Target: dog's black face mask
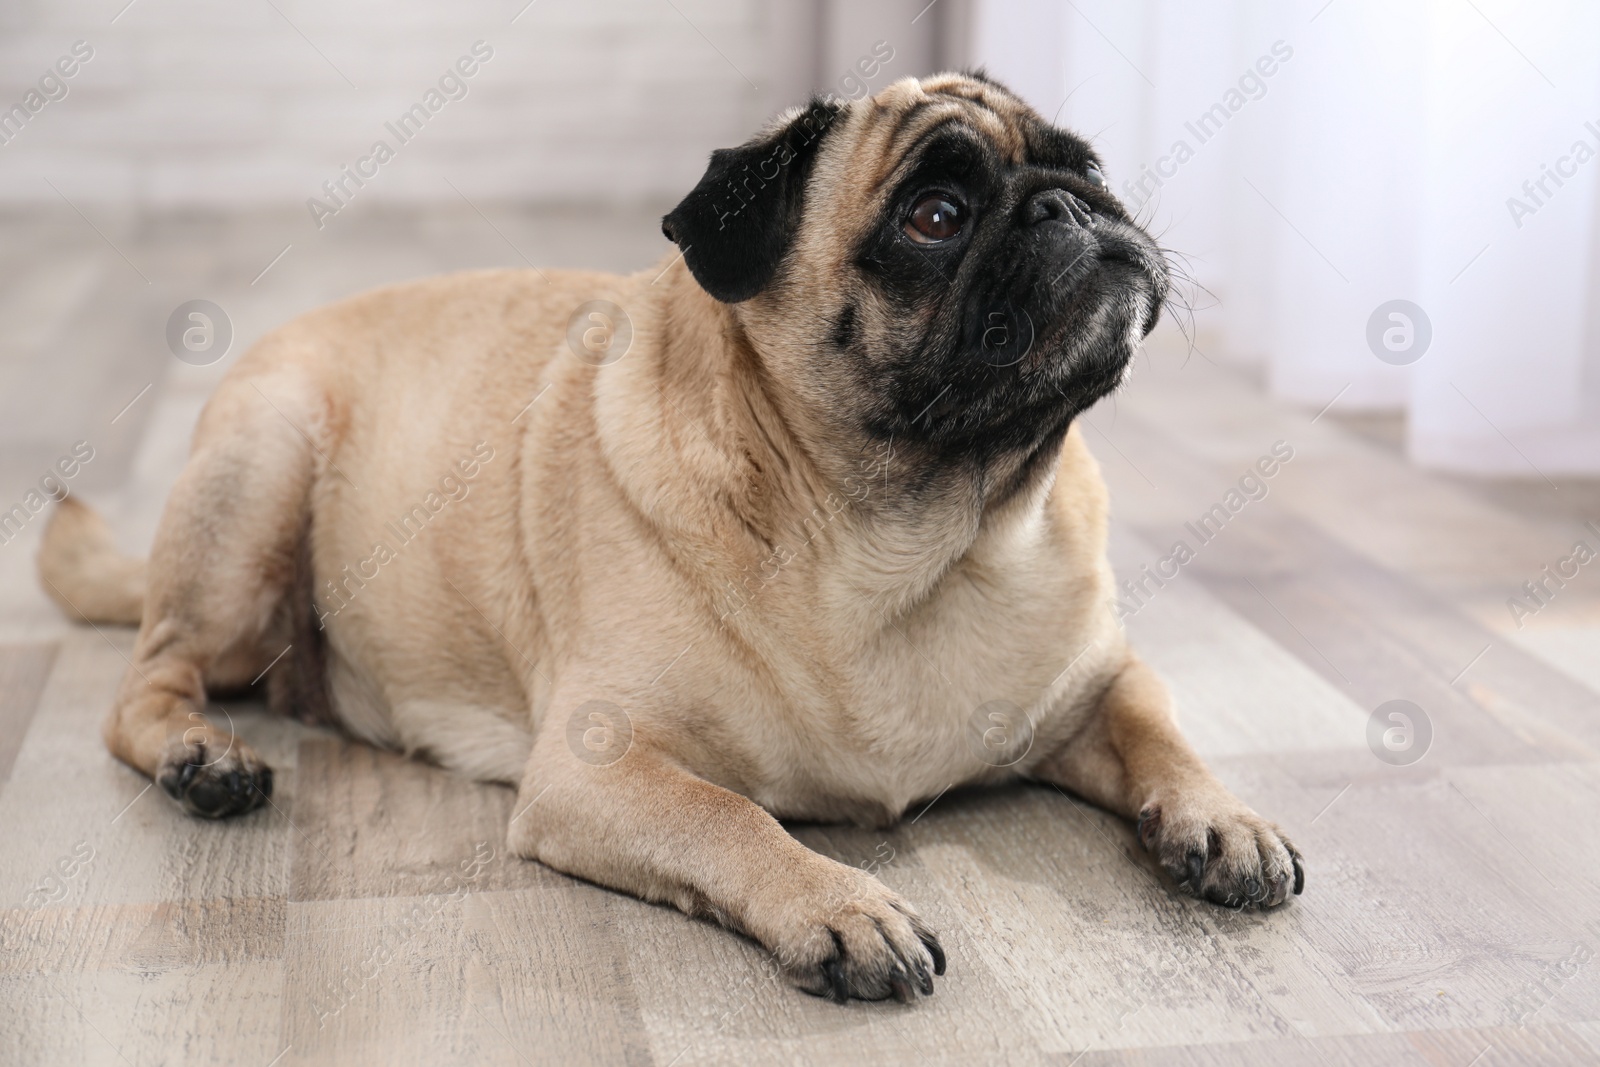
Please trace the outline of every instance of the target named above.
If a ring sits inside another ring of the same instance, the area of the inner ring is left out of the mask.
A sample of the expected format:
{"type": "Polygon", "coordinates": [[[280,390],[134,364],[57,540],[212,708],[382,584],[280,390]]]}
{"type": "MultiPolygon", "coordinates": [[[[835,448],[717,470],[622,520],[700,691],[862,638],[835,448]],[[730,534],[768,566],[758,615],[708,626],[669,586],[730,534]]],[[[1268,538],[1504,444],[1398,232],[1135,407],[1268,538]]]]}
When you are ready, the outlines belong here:
{"type": "Polygon", "coordinates": [[[981,459],[1036,447],[1064,432],[1071,419],[1120,384],[1136,344],[1154,327],[1170,285],[1164,257],[1150,236],[1131,221],[1104,178],[1087,143],[1030,116],[1022,122],[1025,148],[1021,160],[1007,160],[993,142],[956,119],[932,128],[906,156],[878,224],[858,248],[859,268],[916,332],[892,361],[875,361],[869,373],[883,400],[872,425],[875,434],[924,443],[938,452],[981,459]]]}
{"type": "Polygon", "coordinates": [[[698,282],[720,301],[779,305],[778,323],[821,333],[796,339],[816,355],[810,370],[828,389],[838,416],[869,436],[921,451],[930,459],[984,467],[994,460],[1045,455],[1078,414],[1120,384],[1136,344],[1156,325],[1170,280],[1162,252],[1111,192],[1088,143],[1049,124],[1009,92],[981,76],[943,76],[922,82],[922,94],[890,92],[842,111],[818,101],[785,127],[737,149],[717,152],[703,182],[665,220],[667,235],[679,243],[698,282]],[[803,230],[822,239],[797,243],[803,230]]]}

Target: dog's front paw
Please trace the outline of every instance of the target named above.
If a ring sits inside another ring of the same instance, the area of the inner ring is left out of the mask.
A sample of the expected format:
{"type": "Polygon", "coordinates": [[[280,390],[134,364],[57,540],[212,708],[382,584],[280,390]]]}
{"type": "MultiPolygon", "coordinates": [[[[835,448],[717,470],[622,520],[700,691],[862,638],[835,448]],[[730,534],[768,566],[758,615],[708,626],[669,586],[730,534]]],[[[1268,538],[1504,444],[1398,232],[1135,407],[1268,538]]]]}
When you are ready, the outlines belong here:
{"type": "Polygon", "coordinates": [[[945,974],[946,957],[938,939],[904,900],[866,872],[828,861],[833,869],[822,893],[799,893],[786,901],[770,945],[789,980],[806,992],[844,1002],[850,998],[880,1000],[892,996],[903,1003],[933,992],[933,976],[945,974]]]}
{"type": "Polygon", "coordinates": [[[1223,906],[1272,908],[1283,903],[1291,892],[1300,895],[1304,886],[1304,871],[1301,856],[1282,831],[1219,787],[1215,795],[1189,796],[1179,794],[1150,803],[1139,813],[1138,832],[1142,845],[1154,855],[1183,892],[1223,906]]]}
{"type": "Polygon", "coordinates": [[[217,738],[208,728],[205,739],[197,739],[198,728],[173,737],[163,754],[155,780],[188,814],[215,819],[248,812],[266,803],[273,791],[273,771],[250,747],[238,738],[217,738]]]}

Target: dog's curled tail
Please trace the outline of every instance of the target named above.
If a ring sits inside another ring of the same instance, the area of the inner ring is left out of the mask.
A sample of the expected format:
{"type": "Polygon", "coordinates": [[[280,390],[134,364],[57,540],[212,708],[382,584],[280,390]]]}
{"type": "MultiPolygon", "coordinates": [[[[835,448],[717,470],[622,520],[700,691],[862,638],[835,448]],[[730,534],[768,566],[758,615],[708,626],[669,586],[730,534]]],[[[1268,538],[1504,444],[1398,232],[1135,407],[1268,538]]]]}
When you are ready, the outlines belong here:
{"type": "Polygon", "coordinates": [[[123,555],[116,546],[109,526],[97,512],[69,495],[58,502],[45,531],[37,558],[38,570],[45,593],[71,618],[92,623],[139,625],[146,589],[146,561],[123,555]]]}

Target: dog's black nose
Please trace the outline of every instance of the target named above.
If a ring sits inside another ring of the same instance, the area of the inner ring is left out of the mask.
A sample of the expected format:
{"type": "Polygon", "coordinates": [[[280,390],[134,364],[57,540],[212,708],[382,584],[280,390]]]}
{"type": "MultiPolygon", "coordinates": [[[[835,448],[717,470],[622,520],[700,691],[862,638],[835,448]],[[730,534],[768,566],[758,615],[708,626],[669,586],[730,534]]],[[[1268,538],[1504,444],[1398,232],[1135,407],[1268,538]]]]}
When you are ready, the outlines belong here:
{"type": "Polygon", "coordinates": [[[1085,227],[1089,226],[1091,213],[1087,204],[1066,190],[1059,188],[1047,188],[1033,195],[1026,203],[1023,214],[1024,225],[1031,227],[1047,221],[1058,221],[1085,227]]]}

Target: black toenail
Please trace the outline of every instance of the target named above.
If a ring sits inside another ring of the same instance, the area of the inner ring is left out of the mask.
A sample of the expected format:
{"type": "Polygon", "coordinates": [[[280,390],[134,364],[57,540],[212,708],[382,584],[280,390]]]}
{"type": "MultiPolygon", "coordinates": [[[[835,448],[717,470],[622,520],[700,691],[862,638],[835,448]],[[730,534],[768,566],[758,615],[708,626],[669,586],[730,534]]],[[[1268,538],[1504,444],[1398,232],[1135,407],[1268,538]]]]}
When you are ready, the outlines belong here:
{"type": "Polygon", "coordinates": [[[929,952],[934,962],[934,975],[943,976],[946,971],[946,957],[941,945],[937,938],[931,934],[921,934],[920,939],[929,952]]]}

